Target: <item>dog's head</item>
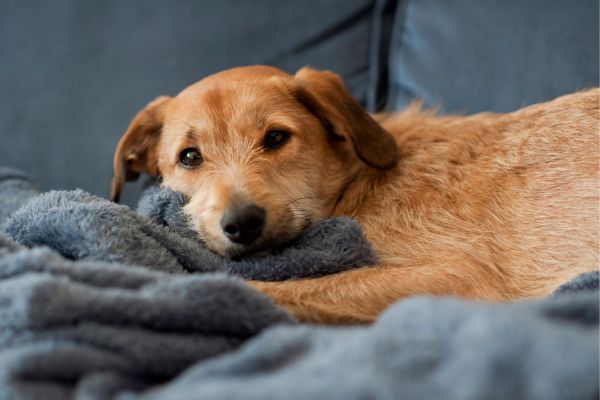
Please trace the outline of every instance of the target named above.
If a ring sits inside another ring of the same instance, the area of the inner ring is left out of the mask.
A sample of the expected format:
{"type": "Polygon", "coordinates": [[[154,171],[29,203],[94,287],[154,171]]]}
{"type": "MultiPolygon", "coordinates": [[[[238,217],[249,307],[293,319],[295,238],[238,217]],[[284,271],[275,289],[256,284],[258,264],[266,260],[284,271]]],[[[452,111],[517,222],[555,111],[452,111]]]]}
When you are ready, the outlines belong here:
{"type": "Polygon", "coordinates": [[[225,256],[235,256],[277,245],[295,237],[304,229],[316,221],[331,214],[346,185],[360,167],[366,165],[379,169],[388,169],[396,164],[397,151],[394,139],[355,102],[336,74],[304,68],[293,76],[274,68],[257,66],[232,69],[210,76],[187,88],[175,97],[159,97],[138,113],[121,139],[115,152],[111,199],[117,202],[124,180],[135,180],[141,172],[162,178],[162,184],[188,196],[189,202],[184,209],[210,249],[225,256]]]}

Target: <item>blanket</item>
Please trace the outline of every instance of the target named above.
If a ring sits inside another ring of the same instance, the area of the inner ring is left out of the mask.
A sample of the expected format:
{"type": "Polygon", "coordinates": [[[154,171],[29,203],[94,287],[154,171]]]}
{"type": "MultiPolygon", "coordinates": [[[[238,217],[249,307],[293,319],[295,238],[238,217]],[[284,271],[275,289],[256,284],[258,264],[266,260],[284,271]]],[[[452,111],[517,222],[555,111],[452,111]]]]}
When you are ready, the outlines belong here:
{"type": "MultiPolygon", "coordinates": [[[[11,238],[28,247],[42,245],[50,247],[69,259],[103,261],[139,265],[152,269],[174,273],[224,272],[237,275],[247,279],[268,280],[279,280],[320,276],[374,263],[376,259],[370,243],[363,236],[360,226],[354,221],[346,217],[326,219],[306,230],[298,239],[275,251],[233,260],[221,257],[209,251],[204,245],[197,232],[190,228],[187,218],[181,211],[185,201],[182,195],[167,189],[152,187],[143,194],[137,213],[126,206],[113,203],[80,190],[68,191],[53,191],[36,196],[10,216],[2,227],[11,238]]],[[[14,187],[11,191],[11,204],[15,204],[14,187]]]]}
{"type": "Polygon", "coordinates": [[[75,397],[106,398],[116,390],[148,388],[171,379],[195,362],[232,350],[268,326],[279,323],[293,323],[293,319],[259,293],[253,290],[238,279],[221,274],[183,275],[169,274],[138,267],[88,261],[72,262],[47,248],[25,249],[3,239],[0,243],[0,373],[0,398],[31,399],[67,399],[75,397]]]}
{"type": "MultiPolygon", "coordinates": [[[[0,399],[194,399],[293,399],[324,398],[333,399],[396,398],[427,399],[585,399],[598,397],[598,272],[586,274],[560,288],[550,298],[499,304],[419,296],[397,302],[372,326],[332,328],[299,324],[236,276],[274,279],[311,275],[310,265],[306,271],[285,257],[320,248],[319,243],[340,230],[318,231],[315,243],[305,236],[274,254],[255,256],[254,260],[218,260],[201,252],[179,255],[203,246],[179,213],[184,197],[153,188],[138,207],[139,213],[78,191],[37,194],[26,177],[13,171],[3,177],[0,169],[0,208],[8,219],[0,221],[4,234],[0,234],[0,399]],[[142,243],[156,253],[152,258],[140,253],[128,241],[142,243]],[[285,271],[289,262],[293,267],[285,274],[264,272],[277,266],[285,271]]],[[[354,245],[333,241],[328,250],[342,249],[334,260],[362,253],[364,265],[372,262],[372,253],[354,248],[370,249],[352,221],[340,221],[349,224],[354,245]]],[[[324,264],[332,274],[337,268],[330,258],[324,264]]],[[[353,257],[355,267],[361,265],[360,257],[353,257]]]]}
{"type": "Polygon", "coordinates": [[[167,189],[151,188],[142,197],[137,212],[79,190],[38,193],[30,179],[18,171],[0,168],[0,203],[5,219],[0,221],[4,235],[0,235],[0,336],[0,382],[20,397],[43,398],[69,398],[75,393],[95,393],[92,397],[103,398],[111,391],[150,387],[173,377],[193,362],[232,350],[268,326],[279,323],[295,323],[292,318],[238,278],[276,280],[322,275],[376,262],[373,251],[356,222],[346,218],[326,220],[303,233],[300,238],[275,251],[234,261],[220,257],[208,251],[181,211],[186,199],[182,195],[167,189]]]}

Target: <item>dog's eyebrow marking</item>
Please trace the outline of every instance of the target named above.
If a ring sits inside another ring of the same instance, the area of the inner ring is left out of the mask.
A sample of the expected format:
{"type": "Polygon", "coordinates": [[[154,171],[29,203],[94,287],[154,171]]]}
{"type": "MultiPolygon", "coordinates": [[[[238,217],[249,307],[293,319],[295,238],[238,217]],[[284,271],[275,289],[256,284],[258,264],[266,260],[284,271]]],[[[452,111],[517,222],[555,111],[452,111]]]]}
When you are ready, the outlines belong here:
{"type": "Polygon", "coordinates": [[[176,118],[175,118],[172,120],[183,124],[187,126],[188,128],[189,129],[185,132],[189,131],[193,131],[195,128],[192,124],[184,120],[176,118]]]}
{"type": "Polygon", "coordinates": [[[194,127],[190,126],[186,131],[184,135],[185,135],[186,139],[193,140],[195,138],[194,131],[194,127]]]}
{"type": "Polygon", "coordinates": [[[254,121],[257,128],[262,131],[265,130],[265,126],[267,125],[267,120],[265,116],[261,113],[255,113],[254,118],[255,121],[254,121]]]}

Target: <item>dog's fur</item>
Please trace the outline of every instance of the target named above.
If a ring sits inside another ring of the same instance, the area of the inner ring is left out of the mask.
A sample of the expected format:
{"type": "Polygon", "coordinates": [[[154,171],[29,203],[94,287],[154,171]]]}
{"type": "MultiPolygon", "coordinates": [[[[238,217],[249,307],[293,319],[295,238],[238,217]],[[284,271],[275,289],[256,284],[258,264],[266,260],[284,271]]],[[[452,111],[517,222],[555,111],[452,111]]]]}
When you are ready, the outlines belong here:
{"type": "Polygon", "coordinates": [[[191,199],[185,210],[212,250],[229,257],[282,244],[322,217],[348,215],[361,222],[380,259],[378,265],[314,279],[250,283],[301,319],[329,323],[372,321],[385,307],[401,297],[421,293],[491,300],[517,299],[548,294],[561,283],[583,271],[598,268],[599,206],[599,89],[591,89],[507,114],[438,117],[415,106],[396,114],[370,116],[360,108],[335,74],[305,68],[292,76],[270,67],[244,67],[221,72],[194,84],[175,97],[159,97],[138,114],[119,143],[115,156],[111,198],[117,200],[124,181],[135,179],[141,172],[162,177],[163,184],[186,194],[191,199]],[[265,232],[254,245],[244,246],[227,241],[218,222],[228,204],[248,200],[268,210],[265,232]],[[292,138],[279,149],[265,150],[260,143],[269,129],[287,130],[292,138]],[[186,147],[200,148],[204,162],[191,170],[178,165],[178,154],[186,147]]]}

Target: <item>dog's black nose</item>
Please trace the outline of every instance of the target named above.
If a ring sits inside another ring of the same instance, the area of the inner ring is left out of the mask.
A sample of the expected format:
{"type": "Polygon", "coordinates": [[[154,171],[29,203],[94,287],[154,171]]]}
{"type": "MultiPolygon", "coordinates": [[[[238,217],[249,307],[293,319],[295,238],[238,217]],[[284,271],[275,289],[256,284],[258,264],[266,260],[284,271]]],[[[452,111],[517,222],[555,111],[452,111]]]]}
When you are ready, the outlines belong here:
{"type": "Polygon", "coordinates": [[[222,228],[225,235],[233,242],[248,245],[254,242],[261,234],[265,225],[266,213],[264,209],[260,208],[253,204],[245,204],[240,206],[230,206],[225,212],[220,222],[222,228]]]}

